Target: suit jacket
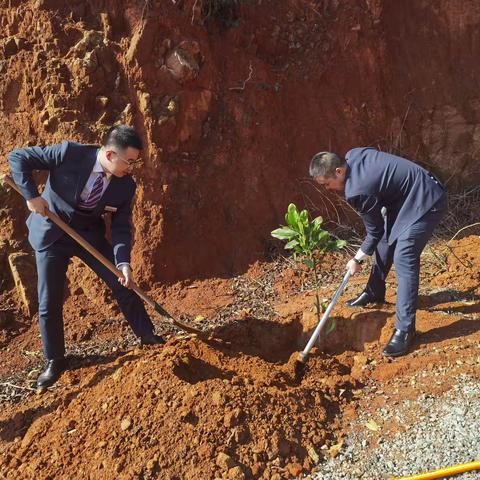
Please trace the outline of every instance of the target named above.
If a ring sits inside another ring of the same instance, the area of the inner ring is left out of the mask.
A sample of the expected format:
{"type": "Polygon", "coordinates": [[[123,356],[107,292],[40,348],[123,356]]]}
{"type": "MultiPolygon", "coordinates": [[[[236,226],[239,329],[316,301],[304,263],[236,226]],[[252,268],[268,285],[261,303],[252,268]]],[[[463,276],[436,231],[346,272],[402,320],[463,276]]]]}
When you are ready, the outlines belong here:
{"type": "Polygon", "coordinates": [[[356,148],[349,151],[346,155],[347,169],[345,185],[345,194],[347,202],[360,214],[365,225],[367,235],[360,249],[365,253],[372,256],[377,244],[386,232],[388,244],[392,245],[405,230],[429,211],[445,194],[443,187],[429,172],[418,165],[406,159],[370,148],[356,148]],[[381,212],[382,206],[387,209],[386,222],[381,212]]]}
{"type": "MultiPolygon", "coordinates": [[[[32,175],[32,170],[50,170],[42,196],[48,203],[51,211],[58,215],[61,219],[75,228],[76,209],[82,192],[94,166],[99,147],[65,141],[60,144],[43,147],[30,147],[13,150],[8,156],[9,163],[13,179],[27,200],[37,197],[39,193],[32,175]]],[[[89,223],[100,233],[105,234],[105,225],[101,216],[107,204],[117,209],[112,216],[112,241],[115,260],[116,264],[130,262],[131,240],[131,207],[136,187],[135,183],[131,176],[118,177],[112,176],[108,186],[96,207],[89,216],[89,223]]],[[[32,213],[27,220],[29,231],[29,241],[33,248],[38,251],[46,249],[62,236],[63,231],[47,218],[32,213]]]]}

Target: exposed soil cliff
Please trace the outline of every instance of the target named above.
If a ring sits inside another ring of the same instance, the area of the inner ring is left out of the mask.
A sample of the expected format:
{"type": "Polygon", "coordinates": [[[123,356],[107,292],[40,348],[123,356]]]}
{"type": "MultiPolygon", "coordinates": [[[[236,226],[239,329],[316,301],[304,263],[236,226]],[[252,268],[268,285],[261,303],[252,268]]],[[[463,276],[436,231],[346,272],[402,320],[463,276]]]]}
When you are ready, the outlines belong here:
{"type": "MultiPolygon", "coordinates": [[[[332,149],[344,154],[351,147],[367,144],[401,153],[429,167],[452,187],[478,182],[480,175],[476,159],[480,144],[478,78],[480,6],[474,0],[457,2],[324,0],[246,1],[226,12],[220,20],[202,14],[201,1],[80,1],[73,4],[56,0],[0,1],[2,36],[0,43],[0,120],[2,124],[2,157],[15,146],[56,142],[66,138],[95,143],[108,126],[119,120],[135,124],[146,142],[143,166],[137,170],[138,194],[135,209],[135,266],[147,282],[230,274],[240,271],[271,248],[269,231],[277,226],[289,201],[315,197],[306,181],[309,158],[319,150],[332,149]]],[[[21,200],[10,198],[8,205],[21,206],[21,200]]],[[[21,221],[16,236],[24,239],[21,221]]],[[[15,211],[22,221],[23,210],[15,211]]],[[[317,201],[319,211],[327,208],[317,201]]]]}

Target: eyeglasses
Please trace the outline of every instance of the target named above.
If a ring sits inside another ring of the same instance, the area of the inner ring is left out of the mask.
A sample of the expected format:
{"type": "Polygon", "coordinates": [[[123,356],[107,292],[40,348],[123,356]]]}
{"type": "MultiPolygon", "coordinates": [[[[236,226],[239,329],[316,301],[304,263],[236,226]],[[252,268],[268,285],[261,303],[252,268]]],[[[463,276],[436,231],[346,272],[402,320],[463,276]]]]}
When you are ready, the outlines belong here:
{"type": "Polygon", "coordinates": [[[114,150],[111,151],[116,154],[119,159],[129,166],[134,166],[138,165],[142,162],[142,158],[132,159],[126,159],[117,152],[114,150]]]}

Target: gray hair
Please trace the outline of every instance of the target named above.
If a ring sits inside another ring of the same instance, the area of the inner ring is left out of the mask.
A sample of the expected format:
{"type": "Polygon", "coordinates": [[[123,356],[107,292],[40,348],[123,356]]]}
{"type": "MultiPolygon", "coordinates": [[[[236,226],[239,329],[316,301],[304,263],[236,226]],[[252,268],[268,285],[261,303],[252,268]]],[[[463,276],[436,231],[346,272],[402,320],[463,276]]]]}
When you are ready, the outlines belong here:
{"type": "Polygon", "coordinates": [[[320,176],[325,177],[330,177],[334,176],[336,168],[345,166],[345,160],[336,154],[329,152],[320,152],[315,154],[310,162],[309,173],[312,178],[315,178],[320,176]]]}

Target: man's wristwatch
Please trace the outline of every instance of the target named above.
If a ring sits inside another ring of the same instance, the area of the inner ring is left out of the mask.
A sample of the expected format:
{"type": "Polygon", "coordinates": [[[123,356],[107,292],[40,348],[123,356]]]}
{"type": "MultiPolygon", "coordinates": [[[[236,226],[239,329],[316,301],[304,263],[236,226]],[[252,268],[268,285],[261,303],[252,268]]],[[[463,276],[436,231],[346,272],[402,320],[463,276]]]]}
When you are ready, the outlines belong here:
{"type": "Polygon", "coordinates": [[[352,260],[359,265],[361,265],[363,262],[363,260],[360,260],[354,257],[353,256],[352,260]]]}

